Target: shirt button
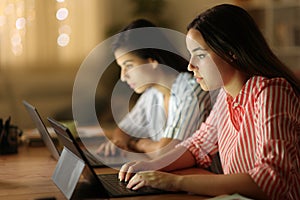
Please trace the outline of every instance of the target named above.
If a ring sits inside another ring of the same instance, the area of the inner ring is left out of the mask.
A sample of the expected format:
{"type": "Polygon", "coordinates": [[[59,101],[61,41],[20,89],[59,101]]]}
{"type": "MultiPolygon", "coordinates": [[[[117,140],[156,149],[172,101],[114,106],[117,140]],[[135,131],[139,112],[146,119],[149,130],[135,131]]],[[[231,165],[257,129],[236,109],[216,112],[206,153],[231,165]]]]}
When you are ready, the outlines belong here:
{"type": "Polygon", "coordinates": [[[239,106],[239,104],[238,103],[234,103],[233,106],[234,108],[239,106]]]}

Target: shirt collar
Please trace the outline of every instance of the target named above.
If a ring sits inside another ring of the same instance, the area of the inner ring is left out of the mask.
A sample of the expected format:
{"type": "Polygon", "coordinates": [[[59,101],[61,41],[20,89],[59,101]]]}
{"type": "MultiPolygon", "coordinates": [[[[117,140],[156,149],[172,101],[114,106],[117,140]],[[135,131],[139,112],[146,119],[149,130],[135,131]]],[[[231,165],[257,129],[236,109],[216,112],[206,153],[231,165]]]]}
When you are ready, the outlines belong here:
{"type": "Polygon", "coordinates": [[[234,107],[240,106],[245,107],[246,105],[250,100],[254,90],[260,84],[257,84],[267,78],[265,78],[260,76],[254,76],[247,80],[247,81],[243,87],[242,88],[238,95],[234,98],[230,95],[227,92],[227,102],[233,106],[234,107]]]}

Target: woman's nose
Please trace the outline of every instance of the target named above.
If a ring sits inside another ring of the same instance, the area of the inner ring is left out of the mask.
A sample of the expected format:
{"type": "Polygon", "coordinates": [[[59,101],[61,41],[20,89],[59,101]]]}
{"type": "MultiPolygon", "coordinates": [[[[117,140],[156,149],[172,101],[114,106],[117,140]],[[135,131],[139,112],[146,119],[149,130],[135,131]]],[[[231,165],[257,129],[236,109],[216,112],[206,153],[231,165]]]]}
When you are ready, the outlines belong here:
{"type": "Polygon", "coordinates": [[[121,70],[120,77],[121,81],[126,82],[126,81],[128,78],[128,73],[126,69],[121,68],[121,70]]]}
{"type": "Polygon", "coordinates": [[[125,69],[120,68],[122,69],[121,70],[120,77],[121,81],[125,82],[126,80],[125,75],[126,77],[126,73],[125,69]]]}
{"type": "Polygon", "coordinates": [[[188,69],[189,71],[193,71],[197,69],[196,65],[195,67],[191,62],[188,64],[188,69]]]}

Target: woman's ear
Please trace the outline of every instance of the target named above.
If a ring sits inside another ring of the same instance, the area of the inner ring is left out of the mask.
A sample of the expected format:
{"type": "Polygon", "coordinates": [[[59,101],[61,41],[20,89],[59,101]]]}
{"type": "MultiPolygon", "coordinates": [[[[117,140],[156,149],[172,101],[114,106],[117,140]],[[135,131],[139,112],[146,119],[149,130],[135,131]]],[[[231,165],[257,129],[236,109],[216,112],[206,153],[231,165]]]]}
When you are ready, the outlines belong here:
{"type": "Polygon", "coordinates": [[[154,70],[155,69],[157,68],[159,63],[158,62],[158,61],[152,58],[148,58],[149,63],[152,64],[154,70]]]}
{"type": "Polygon", "coordinates": [[[235,60],[237,60],[237,56],[230,51],[229,53],[230,61],[233,62],[235,60]]]}

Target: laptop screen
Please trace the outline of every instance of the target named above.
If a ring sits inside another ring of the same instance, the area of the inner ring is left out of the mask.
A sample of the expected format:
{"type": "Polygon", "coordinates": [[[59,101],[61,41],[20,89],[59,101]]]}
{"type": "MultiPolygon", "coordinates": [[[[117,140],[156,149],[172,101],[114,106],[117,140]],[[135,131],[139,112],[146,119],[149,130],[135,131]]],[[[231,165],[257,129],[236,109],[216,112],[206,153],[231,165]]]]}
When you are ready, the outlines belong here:
{"type": "Polygon", "coordinates": [[[59,159],[59,151],[57,147],[55,145],[45,125],[40,116],[40,115],[35,107],[26,101],[23,101],[23,103],[30,116],[36,127],[41,136],[42,139],[45,144],[50,152],[53,158],[57,160],[59,159]]]}
{"type": "Polygon", "coordinates": [[[48,120],[54,129],[57,134],[59,141],[74,154],[79,158],[83,160],[86,165],[83,171],[83,175],[90,183],[98,186],[101,194],[103,194],[100,196],[107,197],[108,197],[108,195],[102,184],[97,177],[97,176],[91,165],[79,145],[76,141],[74,137],[71,133],[69,129],[61,124],[55,120],[51,118],[48,118],[48,120]]]}

